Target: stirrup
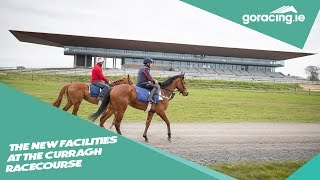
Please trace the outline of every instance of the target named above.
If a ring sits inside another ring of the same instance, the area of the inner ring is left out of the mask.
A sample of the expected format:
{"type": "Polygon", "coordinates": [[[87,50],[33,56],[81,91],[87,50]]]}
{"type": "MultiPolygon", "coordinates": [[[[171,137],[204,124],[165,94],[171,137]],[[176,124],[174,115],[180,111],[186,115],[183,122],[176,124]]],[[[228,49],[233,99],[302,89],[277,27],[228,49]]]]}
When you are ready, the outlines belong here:
{"type": "Polygon", "coordinates": [[[155,103],[155,101],[151,98],[152,99],[148,99],[148,102],[151,103],[155,103]]]}

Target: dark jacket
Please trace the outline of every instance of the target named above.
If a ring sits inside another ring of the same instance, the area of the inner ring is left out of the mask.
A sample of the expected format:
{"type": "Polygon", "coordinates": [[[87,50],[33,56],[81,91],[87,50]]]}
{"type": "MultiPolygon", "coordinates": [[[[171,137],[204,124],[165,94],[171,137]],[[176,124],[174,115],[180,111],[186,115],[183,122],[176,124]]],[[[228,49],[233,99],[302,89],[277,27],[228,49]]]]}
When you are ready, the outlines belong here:
{"type": "Polygon", "coordinates": [[[136,85],[140,87],[146,88],[146,85],[150,83],[147,81],[150,81],[154,83],[155,83],[155,80],[151,77],[150,72],[150,68],[144,65],[144,66],[141,67],[138,72],[137,82],[136,85]]]}

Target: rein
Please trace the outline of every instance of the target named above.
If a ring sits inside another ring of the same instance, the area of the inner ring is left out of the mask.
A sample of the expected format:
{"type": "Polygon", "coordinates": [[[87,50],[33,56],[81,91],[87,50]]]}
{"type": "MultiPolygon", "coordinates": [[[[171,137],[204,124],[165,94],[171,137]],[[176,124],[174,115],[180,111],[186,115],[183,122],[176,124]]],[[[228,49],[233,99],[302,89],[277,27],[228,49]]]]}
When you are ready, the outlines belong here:
{"type": "Polygon", "coordinates": [[[169,101],[173,99],[176,93],[175,91],[170,90],[166,88],[162,89],[165,90],[172,92],[170,93],[173,93],[169,96],[171,97],[163,96],[161,94],[161,97],[169,100],[169,101]]]}

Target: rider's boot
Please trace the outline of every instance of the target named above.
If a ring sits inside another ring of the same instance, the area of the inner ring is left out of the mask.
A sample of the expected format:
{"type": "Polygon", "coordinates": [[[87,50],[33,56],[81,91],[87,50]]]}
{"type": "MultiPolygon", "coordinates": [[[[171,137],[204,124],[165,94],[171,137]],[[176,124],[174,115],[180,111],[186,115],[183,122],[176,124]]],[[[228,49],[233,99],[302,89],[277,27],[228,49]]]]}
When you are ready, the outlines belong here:
{"type": "Polygon", "coordinates": [[[99,99],[102,101],[106,93],[109,88],[109,85],[108,87],[104,87],[100,93],[99,95],[99,99]]]}
{"type": "Polygon", "coordinates": [[[150,92],[148,99],[149,103],[155,103],[153,99],[152,99],[155,94],[157,90],[157,88],[153,88],[150,92]]]}

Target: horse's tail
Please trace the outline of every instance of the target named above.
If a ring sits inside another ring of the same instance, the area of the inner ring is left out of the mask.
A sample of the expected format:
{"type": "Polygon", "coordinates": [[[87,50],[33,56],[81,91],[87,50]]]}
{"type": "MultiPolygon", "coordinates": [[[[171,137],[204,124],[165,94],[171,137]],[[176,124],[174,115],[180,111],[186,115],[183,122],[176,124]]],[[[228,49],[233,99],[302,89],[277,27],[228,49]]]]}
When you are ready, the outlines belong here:
{"type": "Polygon", "coordinates": [[[63,87],[60,92],[58,97],[54,103],[53,101],[53,106],[58,107],[61,105],[62,100],[63,96],[66,92],[67,88],[71,85],[67,85],[63,87]]]}
{"type": "Polygon", "coordinates": [[[110,96],[111,88],[107,90],[105,94],[102,102],[98,110],[93,114],[89,116],[89,120],[90,118],[92,122],[98,118],[106,108],[108,105],[110,101],[110,96]]]}

